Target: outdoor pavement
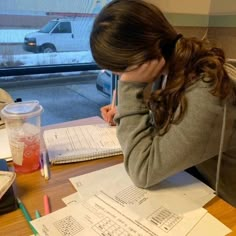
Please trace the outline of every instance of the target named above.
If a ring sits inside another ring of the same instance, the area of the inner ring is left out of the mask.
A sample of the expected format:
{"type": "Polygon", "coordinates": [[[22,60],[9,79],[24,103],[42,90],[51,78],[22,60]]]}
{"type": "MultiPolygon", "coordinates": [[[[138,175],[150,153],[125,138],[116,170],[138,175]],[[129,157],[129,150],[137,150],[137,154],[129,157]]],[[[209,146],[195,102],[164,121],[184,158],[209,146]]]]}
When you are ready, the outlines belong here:
{"type": "Polygon", "coordinates": [[[18,98],[22,98],[23,101],[30,100],[38,100],[43,107],[44,111],[42,115],[42,126],[46,125],[69,121],[79,119],[85,118],[93,116],[100,116],[100,107],[105,105],[109,103],[110,99],[106,97],[96,90],[96,77],[92,76],[90,77],[92,78],[80,79],[79,78],[70,80],[66,79],[61,79],[60,81],[54,80],[51,77],[50,81],[41,80],[43,81],[39,83],[28,82],[26,83],[14,83],[5,87],[1,85],[1,87],[7,90],[11,94],[14,99],[18,98]]]}

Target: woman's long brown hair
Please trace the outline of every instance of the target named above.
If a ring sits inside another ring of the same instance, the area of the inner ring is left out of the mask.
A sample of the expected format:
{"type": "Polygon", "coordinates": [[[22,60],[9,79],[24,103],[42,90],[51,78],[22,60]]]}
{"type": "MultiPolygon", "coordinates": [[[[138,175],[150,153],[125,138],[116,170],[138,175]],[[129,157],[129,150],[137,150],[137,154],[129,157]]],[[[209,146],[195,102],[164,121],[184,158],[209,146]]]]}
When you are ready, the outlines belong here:
{"type": "Polygon", "coordinates": [[[224,67],[225,59],[224,51],[222,49],[212,46],[210,42],[206,40],[199,40],[195,38],[180,38],[177,43],[174,51],[169,61],[169,71],[167,83],[165,89],[156,90],[151,95],[148,102],[149,106],[154,114],[155,122],[159,129],[159,134],[162,135],[168,131],[171,125],[177,123],[182,119],[187,107],[187,101],[185,95],[187,89],[192,85],[198,81],[201,80],[209,84],[209,91],[212,95],[217,97],[222,100],[227,99],[233,99],[235,102],[236,91],[232,81],[229,77],[224,67]]]}
{"type": "Polygon", "coordinates": [[[229,97],[235,97],[236,93],[233,84],[224,68],[225,56],[222,49],[214,47],[211,43],[206,40],[201,40],[194,38],[188,38],[182,37],[176,42],[178,35],[174,28],[172,27],[158,7],[141,0],[114,0],[106,6],[96,18],[90,37],[90,44],[92,53],[95,60],[101,68],[108,69],[112,71],[121,72],[125,71],[128,67],[136,65],[141,65],[149,60],[164,57],[169,67],[169,72],[166,88],[153,91],[147,103],[154,115],[155,123],[161,135],[165,134],[169,129],[171,125],[180,121],[183,117],[187,108],[187,103],[185,95],[187,89],[197,81],[202,80],[209,84],[209,92],[214,96],[218,97],[223,100],[229,97]]]}

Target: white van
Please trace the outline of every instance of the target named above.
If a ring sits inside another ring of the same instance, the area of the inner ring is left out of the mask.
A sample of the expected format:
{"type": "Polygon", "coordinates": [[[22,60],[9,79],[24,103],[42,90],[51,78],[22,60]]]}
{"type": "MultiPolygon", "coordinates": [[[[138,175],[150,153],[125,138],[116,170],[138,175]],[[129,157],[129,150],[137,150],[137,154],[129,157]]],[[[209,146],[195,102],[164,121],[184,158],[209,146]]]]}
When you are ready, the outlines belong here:
{"type": "Polygon", "coordinates": [[[95,17],[77,17],[75,18],[67,18],[55,19],[50,21],[43,27],[38,31],[30,33],[25,36],[24,41],[23,47],[25,51],[37,53],[63,52],[76,51],[83,51],[90,50],[89,43],[89,37],[92,26],[95,17]]]}

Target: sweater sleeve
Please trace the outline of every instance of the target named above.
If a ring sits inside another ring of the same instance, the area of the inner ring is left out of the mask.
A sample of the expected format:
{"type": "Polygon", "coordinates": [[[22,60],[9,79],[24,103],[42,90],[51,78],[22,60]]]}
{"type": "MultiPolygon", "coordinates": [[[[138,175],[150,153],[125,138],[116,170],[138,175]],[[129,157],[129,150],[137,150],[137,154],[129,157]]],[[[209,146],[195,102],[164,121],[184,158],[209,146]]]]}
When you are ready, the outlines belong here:
{"type": "Polygon", "coordinates": [[[216,102],[209,93],[207,88],[203,88],[199,89],[194,87],[187,96],[188,104],[188,108],[183,120],[177,125],[172,125],[169,131],[163,136],[158,136],[152,123],[151,113],[145,103],[142,95],[147,83],[139,83],[119,81],[118,94],[118,111],[115,117],[115,121],[117,124],[117,136],[121,145],[124,156],[124,163],[127,171],[134,184],[142,188],[146,188],[156,184],[162,180],[178,172],[202,162],[216,155],[218,151],[218,143],[212,144],[213,135],[220,136],[220,132],[213,132],[217,123],[217,118],[222,111],[217,104],[210,105],[216,102]],[[210,144],[211,150],[205,151],[210,144]]]}

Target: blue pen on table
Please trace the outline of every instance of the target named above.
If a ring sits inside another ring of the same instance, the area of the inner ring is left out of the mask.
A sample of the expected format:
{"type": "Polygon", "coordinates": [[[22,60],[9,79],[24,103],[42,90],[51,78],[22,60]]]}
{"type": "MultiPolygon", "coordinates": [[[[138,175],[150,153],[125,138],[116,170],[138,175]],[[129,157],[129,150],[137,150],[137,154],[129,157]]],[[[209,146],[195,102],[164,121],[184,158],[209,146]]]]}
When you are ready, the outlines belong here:
{"type": "Polygon", "coordinates": [[[24,205],[18,197],[17,199],[18,205],[22,212],[30,227],[34,235],[38,235],[38,233],[31,223],[29,222],[32,220],[29,214],[24,205]]]}

